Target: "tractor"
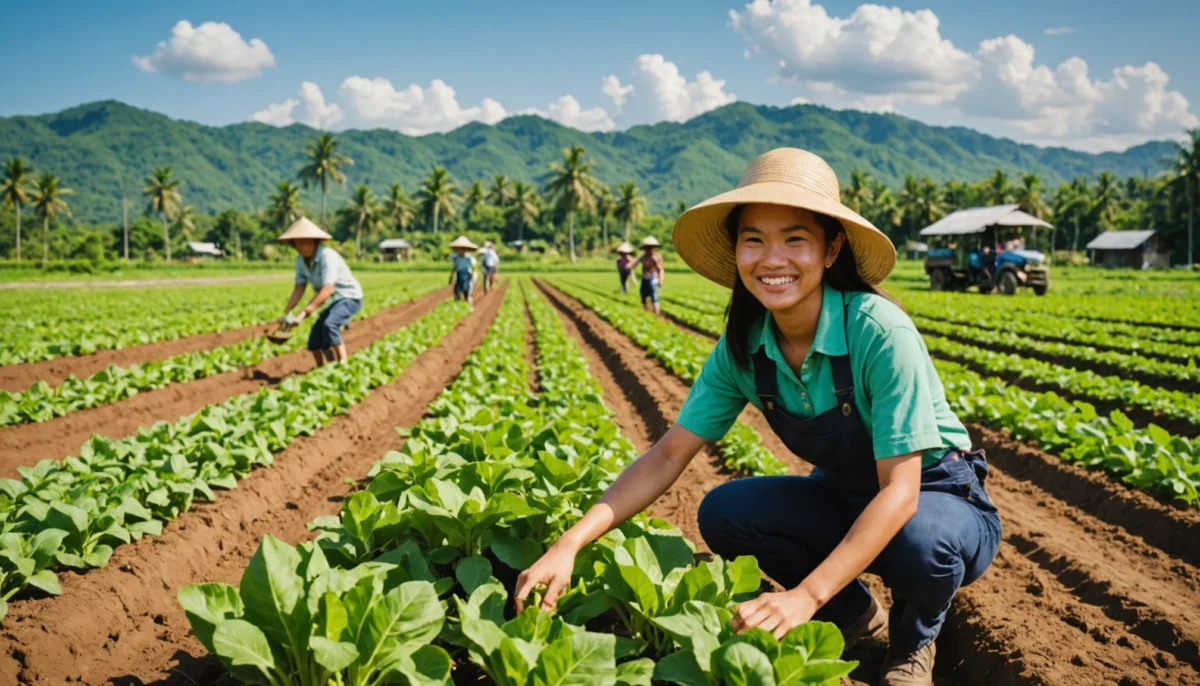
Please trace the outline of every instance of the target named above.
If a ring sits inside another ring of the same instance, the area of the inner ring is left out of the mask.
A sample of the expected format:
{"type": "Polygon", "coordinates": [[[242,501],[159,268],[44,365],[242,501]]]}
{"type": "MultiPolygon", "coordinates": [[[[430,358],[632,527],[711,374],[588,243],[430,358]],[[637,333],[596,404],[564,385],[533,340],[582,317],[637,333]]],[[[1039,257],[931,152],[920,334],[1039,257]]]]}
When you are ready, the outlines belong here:
{"type": "Polygon", "coordinates": [[[1015,204],[994,207],[977,208],[955,212],[921,231],[920,235],[927,238],[929,245],[925,266],[930,282],[930,289],[936,291],[963,291],[975,286],[983,294],[998,292],[1004,295],[1013,295],[1020,287],[1028,287],[1038,296],[1045,295],[1049,287],[1049,268],[1044,253],[1019,247],[1024,242],[1016,238],[1021,226],[1054,228],[1047,223],[1019,210],[1015,204]],[[1002,245],[1001,238],[1010,238],[1008,250],[1002,245]]]}

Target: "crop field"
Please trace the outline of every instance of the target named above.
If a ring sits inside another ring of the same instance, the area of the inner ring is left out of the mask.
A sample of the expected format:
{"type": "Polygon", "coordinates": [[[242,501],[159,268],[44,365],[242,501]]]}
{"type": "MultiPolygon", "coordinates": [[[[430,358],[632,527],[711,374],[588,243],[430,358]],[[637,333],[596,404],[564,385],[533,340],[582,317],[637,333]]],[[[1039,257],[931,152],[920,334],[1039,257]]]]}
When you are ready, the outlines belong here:
{"type": "MultiPolygon", "coordinates": [[[[287,296],[288,278],[232,284],[6,291],[0,310],[15,326],[0,335],[0,684],[340,684],[875,684],[887,644],[868,640],[846,651],[837,627],[813,621],[777,641],[765,634],[731,635],[729,607],[767,587],[754,558],[720,559],[705,548],[695,517],[705,492],[728,480],[758,475],[809,473],[811,465],[785,447],[751,405],[725,438],[704,448],[673,487],[645,512],[584,550],[555,613],[512,607],[515,577],[580,516],[624,467],[668,430],[723,328],[728,292],[692,274],[668,273],[659,318],[619,291],[615,273],[568,272],[511,276],[471,306],[453,300],[442,273],[366,272],[364,308],[345,333],[348,362],[315,369],[305,346],[307,322],[282,346],[262,338],[287,296]]],[[[921,269],[904,263],[885,285],[921,330],[952,406],[993,466],[986,485],[1003,518],[1003,546],[990,570],[956,597],[939,640],[936,684],[1200,684],[1200,279],[1185,274],[1122,275],[1064,270],[1046,297],[931,292],[921,269]]],[[[887,599],[882,582],[868,575],[873,592],[887,599]]]]}

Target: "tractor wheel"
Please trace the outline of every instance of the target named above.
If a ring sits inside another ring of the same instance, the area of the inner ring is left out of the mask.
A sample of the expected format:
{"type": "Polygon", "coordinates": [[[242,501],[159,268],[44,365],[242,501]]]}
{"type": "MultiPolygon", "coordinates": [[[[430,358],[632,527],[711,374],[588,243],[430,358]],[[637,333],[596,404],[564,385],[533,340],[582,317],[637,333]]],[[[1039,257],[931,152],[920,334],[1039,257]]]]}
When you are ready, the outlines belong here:
{"type": "Polygon", "coordinates": [[[930,291],[940,291],[947,290],[946,275],[944,271],[940,270],[936,270],[930,273],[930,291]]]}
{"type": "Polygon", "coordinates": [[[1047,293],[1048,287],[1047,285],[1036,285],[1031,288],[1037,296],[1043,296],[1047,293]]]}
{"type": "Polygon", "coordinates": [[[1008,296],[1014,295],[1018,286],[1018,281],[1015,275],[1011,272],[1006,271],[1000,275],[998,283],[998,289],[999,293],[1008,296]]]}

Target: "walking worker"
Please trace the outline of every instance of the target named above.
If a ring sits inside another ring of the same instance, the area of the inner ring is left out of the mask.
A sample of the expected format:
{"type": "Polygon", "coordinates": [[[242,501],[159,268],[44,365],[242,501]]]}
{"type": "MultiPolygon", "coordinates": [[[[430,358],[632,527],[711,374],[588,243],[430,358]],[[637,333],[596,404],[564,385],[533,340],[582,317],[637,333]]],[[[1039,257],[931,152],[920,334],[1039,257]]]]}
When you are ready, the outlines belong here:
{"type": "Polygon", "coordinates": [[[518,579],[516,595],[520,607],[534,585],[548,586],[543,602],[551,607],[569,579],[579,549],[650,505],[672,485],[699,450],[726,434],[748,401],[757,406],[786,447],[817,467],[809,476],[765,476],[734,480],[710,490],[699,507],[698,522],[705,543],[720,556],[755,555],[762,570],[784,588],[738,605],[731,624],[737,632],[757,627],[780,636],[811,618],[836,623],[850,645],[890,626],[890,645],[880,683],[892,686],[931,685],[936,639],[957,589],[981,577],[999,547],[1001,523],[984,487],[988,467],[982,450],[972,451],[969,435],[945,399],[943,387],[922,339],[908,315],[877,287],[895,266],[895,248],[884,234],[840,202],[837,175],[820,157],[805,151],[782,147],[752,160],[736,189],[707,200],[680,215],[672,236],[679,255],[701,275],[732,290],[725,332],[707,360],[674,424],[650,449],[627,468],[594,506],[518,579]],[[891,591],[892,605],[887,614],[858,577],[865,572],[878,574],[891,591]]]}
{"type": "Polygon", "coordinates": [[[472,288],[476,261],[472,253],[479,249],[466,235],[461,235],[448,245],[454,251],[451,256],[452,272],[451,280],[454,284],[454,293],[455,299],[461,299],[472,305],[472,288]]]}
{"type": "Polygon", "coordinates": [[[661,315],[659,291],[664,282],[665,273],[662,256],[657,252],[660,242],[653,236],[647,236],[642,242],[643,254],[638,260],[642,268],[642,276],[640,294],[644,309],[661,315]]]}
{"type": "Polygon", "coordinates": [[[620,279],[621,289],[623,294],[627,293],[627,285],[636,261],[634,257],[635,250],[628,241],[624,241],[615,249],[619,256],[616,263],[620,279]]]}
{"type": "Polygon", "coordinates": [[[305,217],[300,217],[276,240],[281,244],[291,244],[298,254],[295,263],[295,285],[281,320],[296,325],[328,302],[310,331],[308,346],[318,367],[327,362],[344,362],[347,358],[347,351],[342,339],[342,329],[362,307],[363,291],[342,256],[323,242],[333,237],[305,217]],[[290,314],[302,298],[308,285],[312,286],[316,293],[310,302],[295,315],[290,314]]]}
{"type": "Polygon", "coordinates": [[[484,272],[483,283],[485,294],[494,288],[496,275],[498,271],[499,261],[499,257],[493,246],[492,240],[486,240],[483,248],[480,252],[480,256],[484,272]]]}

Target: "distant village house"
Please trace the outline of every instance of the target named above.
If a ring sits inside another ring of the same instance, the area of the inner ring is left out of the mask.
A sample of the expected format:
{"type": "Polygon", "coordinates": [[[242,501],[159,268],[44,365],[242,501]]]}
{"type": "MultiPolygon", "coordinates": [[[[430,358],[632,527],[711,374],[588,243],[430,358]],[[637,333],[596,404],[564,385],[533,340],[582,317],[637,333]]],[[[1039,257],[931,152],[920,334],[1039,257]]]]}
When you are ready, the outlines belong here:
{"type": "Polygon", "coordinates": [[[1091,255],[1091,263],[1109,268],[1162,269],[1170,268],[1171,251],[1166,241],[1154,230],[1136,230],[1132,231],[1109,231],[1102,233],[1085,246],[1091,255]]]}
{"type": "Polygon", "coordinates": [[[411,244],[407,241],[403,239],[385,239],[379,245],[380,254],[383,261],[408,261],[411,256],[411,244]]]}

